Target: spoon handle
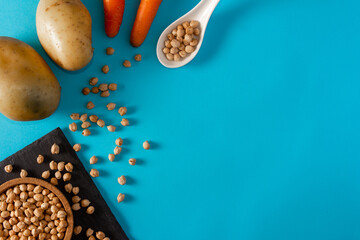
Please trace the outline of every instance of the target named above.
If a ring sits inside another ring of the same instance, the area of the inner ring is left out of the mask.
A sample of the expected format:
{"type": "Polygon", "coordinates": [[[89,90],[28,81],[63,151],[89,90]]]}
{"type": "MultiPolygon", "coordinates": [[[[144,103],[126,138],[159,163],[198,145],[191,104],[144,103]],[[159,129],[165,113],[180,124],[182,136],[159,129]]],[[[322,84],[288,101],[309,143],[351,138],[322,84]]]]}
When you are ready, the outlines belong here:
{"type": "Polygon", "coordinates": [[[201,18],[205,18],[207,22],[208,21],[214,10],[220,1],[221,0],[201,0],[197,7],[202,10],[201,18]]]}

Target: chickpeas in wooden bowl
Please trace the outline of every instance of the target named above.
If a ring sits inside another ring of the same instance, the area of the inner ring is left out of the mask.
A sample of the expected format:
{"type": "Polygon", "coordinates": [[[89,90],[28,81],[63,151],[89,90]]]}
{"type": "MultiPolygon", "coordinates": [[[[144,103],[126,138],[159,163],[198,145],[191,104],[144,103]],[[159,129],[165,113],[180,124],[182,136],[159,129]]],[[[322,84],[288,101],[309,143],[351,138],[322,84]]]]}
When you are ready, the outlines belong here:
{"type": "Polygon", "coordinates": [[[37,239],[42,240],[58,240],[62,239],[67,240],[71,240],[74,225],[73,214],[69,203],[63,194],[56,187],[49,183],[39,179],[33,178],[17,178],[0,185],[0,240],[8,239],[13,240],[37,239]]]}

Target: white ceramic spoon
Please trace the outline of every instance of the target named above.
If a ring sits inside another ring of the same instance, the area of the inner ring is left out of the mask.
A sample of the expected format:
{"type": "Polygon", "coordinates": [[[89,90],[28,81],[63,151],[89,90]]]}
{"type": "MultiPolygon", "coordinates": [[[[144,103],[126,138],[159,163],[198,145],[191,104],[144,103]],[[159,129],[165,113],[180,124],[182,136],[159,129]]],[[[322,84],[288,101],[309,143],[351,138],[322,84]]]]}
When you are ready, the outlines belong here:
{"type": "Polygon", "coordinates": [[[163,32],[159,38],[157,45],[157,56],[161,64],[168,68],[176,68],[181,67],[185,65],[191,61],[197,54],[202,44],[208,22],[215,8],[220,0],[201,0],[193,9],[183,16],[168,26],[163,32]],[[164,53],[163,54],[164,43],[167,39],[167,35],[180,24],[186,21],[190,21],[195,20],[199,21],[200,25],[200,29],[201,33],[200,33],[198,45],[196,46],[195,51],[183,58],[178,62],[174,61],[169,61],[166,57],[164,53]]]}

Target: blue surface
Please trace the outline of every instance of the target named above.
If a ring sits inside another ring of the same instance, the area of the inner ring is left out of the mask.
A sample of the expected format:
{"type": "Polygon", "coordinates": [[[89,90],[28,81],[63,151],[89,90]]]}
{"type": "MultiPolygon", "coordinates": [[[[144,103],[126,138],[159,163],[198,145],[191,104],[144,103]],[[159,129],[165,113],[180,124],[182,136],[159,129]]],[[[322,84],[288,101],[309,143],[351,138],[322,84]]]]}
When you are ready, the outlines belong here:
{"type": "Polygon", "coordinates": [[[38,42],[35,26],[36,1],[0,0],[0,35],[16,37],[30,44],[44,57],[61,83],[62,97],[59,109],[48,119],[36,122],[24,123],[13,122],[0,115],[0,158],[5,158],[58,126],[62,128],[71,143],[82,143],[85,149],[78,154],[88,170],[88,160],[93,154],[100,157],[97,167],[102,175],[95,182],[131,239],[142,240],[194,239],[199,240],[226,239],[273,240],[306,239],[360,239],[360,153],[359,149],[360,139],[360,44],[360,2],[352,0],[334,1],[293,0],[289,1],[243,0],[221,1],[210,21],[202,49],[191,64],[176,70],[165,69],[156,59],[155,48],[158,36],[167,25],[196,5],[197,1],[188,0],[163,2],[146,41],[138,50],[129,45],[129,36],[139,1],[127,1],[124,19],[119,36],[109,40],[104,33],[101,1],[84,1],[92,16],[95,53],[94,59],[86,69],[75,73],[63,71],[48,58],[38,42]],[[110,133],[106,129],[94,128],[92,136],[83,137],[80,131],[72,133],[68,130],[69,116],[73,112],[85,112],[98,114],[107,122],[119,126],[117,133],[110,133]],[[117,82],[120,89],[107,100],[97,96],[81,96],[80,91],[92,76],[98,76],[102,82],[117,82]],[[115,112],[106,111],[105,104],[111,101],[128,107],[131,127],[120,127],[120,116],[115,112]],[[105,157],[114,149],[114,140],[120,136],[126,139],[123,152],[112,164],[105,157]],[[143,61],[127,70],[120,65],[124,59],[131,59],[136,52],[143,54],[143,61]],[[117,185],[117,177],[123,174],[128,176],[129,184],[124,186],[117,185]],[[122,191],[127,195],[125,203],[116,204],[116,195],[122,191]],[[143,140],[151,140],[154,147],[149,152],[142,149],[143,140]],[[117,49],[114,56],[106,56],[104,51],[109,45],[117,49]],[[85,103],[91,99],[97,107],[90,111],[85,111],[85,103]],[[132,167],[126,162],[131,156],[139,159],[139,165],[132,167]],[[102,64],[109,64],[110,72],[106,76],[100,72],[102,64]]]}

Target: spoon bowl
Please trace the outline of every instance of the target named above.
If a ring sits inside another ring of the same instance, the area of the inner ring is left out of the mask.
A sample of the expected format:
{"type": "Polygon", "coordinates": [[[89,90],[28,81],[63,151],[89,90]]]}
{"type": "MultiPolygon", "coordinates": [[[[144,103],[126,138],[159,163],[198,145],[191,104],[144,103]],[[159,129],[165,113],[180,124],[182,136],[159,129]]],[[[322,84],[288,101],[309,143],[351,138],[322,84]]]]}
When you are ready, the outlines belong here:
{"type": "Polygon", "coordinates": [[[193,9],[175,21],[166,28],[162,33],[159,38],[157,45],[157,57],[161,64],[168,68],[178,68],[183,66],[190,62],[198,53],[203,41],[208,22],[213,12],[220,0],[201,0],[193,9]],[[189,54],[184,58],[179,61],[169,61],[166,57],[164,53],[163,54],[164,43],[167,39],[167,35],[174,29],[179,25],[186,21],[190,21],[195,20],[199,22],[200,35],[198,39],[198,43],[193,52],[189,54]]]}

